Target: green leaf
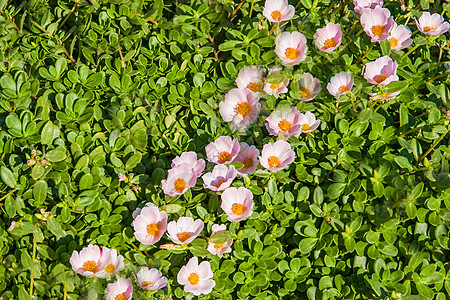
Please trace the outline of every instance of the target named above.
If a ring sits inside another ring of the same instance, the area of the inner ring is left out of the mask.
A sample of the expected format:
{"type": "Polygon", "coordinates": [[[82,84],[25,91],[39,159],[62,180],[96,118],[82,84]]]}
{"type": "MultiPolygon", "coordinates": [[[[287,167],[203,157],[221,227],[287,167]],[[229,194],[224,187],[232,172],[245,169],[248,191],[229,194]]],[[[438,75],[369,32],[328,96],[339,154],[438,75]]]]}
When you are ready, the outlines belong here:
{"type": "Polygon", "coordinates": [[[127,160],[126,164],[126,168],[129,170],[132,170],[134,168],[141,162],[142,158],[142,154],[138,152],[134,154],[127,160]]]}
{"type": "Polygon", "coordinates": [[[56,219],[57,218],[52,218],[48,220],[47,219],[47,224],[51,233],[57,237],[58,240],[60,238],[66,235],[64,233],[60,224],[56,219]]]}
{"type": "Polygon", "coordinates": [[[35,202],[35,206],[37,207],[43,204],[47,197],[47,191],[48,187],[47,182],[43,180],[38,180],[40,181],[37,181],[33,188],[33,195],[35,202]]]}
{"type": "Polygon", "coordinates": [[[222,232],[214,234],[211,238],[211,241],[215,244],[222,244],[228,241],[231,237],[230,233],[227,231],[223,232],[222,232]]]}
{"type": "Polygon", "coordinates": [[[52,150],[47,153],[46,152],[45,158],[49,160],[51,162],[58,162],[63,161],[67,157],[65,153],[66,152],[60,151],[62,150],[54,149],[56,150],[52,150]]]}
{"type": "Polygon", "coordinates": [[[14,189],[17,184],[16,177],[15,179],[14,175],[11,170],[3,166],[1,166],[0,169],[0,176],[3,182],[8,186],[14,189]]]}
{"type": "Polygon", "coordinates": [[[41,133],[41,143],[45,145],[49,145],[52,143],[54,134],[54,127],[53,123],[50,121],[48,121],[44,126],[41,133]]]}
{"type": "Polygon", "coordinates": [[[307,9],[311,9],[312,7],[312,1],[310,0],[301,0],[302,5],[307,9]]]}

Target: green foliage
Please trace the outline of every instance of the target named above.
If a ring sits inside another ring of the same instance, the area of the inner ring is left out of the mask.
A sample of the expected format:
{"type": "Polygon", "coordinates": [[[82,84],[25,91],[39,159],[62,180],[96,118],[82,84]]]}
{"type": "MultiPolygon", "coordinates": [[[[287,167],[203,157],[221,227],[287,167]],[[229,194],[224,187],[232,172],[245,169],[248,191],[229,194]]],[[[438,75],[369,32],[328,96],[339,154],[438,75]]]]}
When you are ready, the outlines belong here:
{"type": "MultiPolygon", "coordinates": [[[[213,223],[226,223],[217,194],[205,192],[200,184],[180,197],[170,198],[161,191],[161,180],[165,179],[173,157],[185,151],[195,151],[205,158],[204,146],[221,135],[230,135],[259,148],[273,139],[264,130],[264,120],[277,105],[275,97],[266,97],[260,119],[245,133],[233,133],[218,112],[218,104],[233,85],[239,70],[246,65],[270,65],[276,61],[271,25],[262,15],[264,1],[193,0],[71,1],[0,1],[0,128],[0,299],[29,299],[32,290],[34,299],[100,299],[108,281],[75,275],[68,261],[72,252],[93,243],[115,249],[125,258],[128,279],[141,266],[158,267],[169,279],[170,287],[154,295],[192,299],[176,281],[176,274],[192,254],[210,261],[217,286],[208,297],[222,299],[355,299],[445,299],[450,292],[449,237],[450,208],[449,81],[444,64],[448,64],[448,34],[434,39],[414,34],[415,52],[393,51],[385,41],[369,50],[370,38],[359,32],[360,26],[350,10],[351,1],[301,0],[294,19],[283,30],[299,30],[309,39],[307,59],[299,65],[268,77],[269,83],[280,83],[286,76],[291,79],[290,92],[279,99],[297,106],[300,111],[313,111],[322,123],[314,134],[288,139],[297,156],[289,169],[273,174],[261,169],[233,186],[248,186],[255,196],[254,214],[244,222],[227,224],[229,230],[212,238],[217,244],[233,237],[233,251],[220,259],[206,251],[206,239],[198,238],[185,250],[169,250],[137,243],[130,225],[134,209],[152,201],[166,211],[172,220],[184,215],[202,219],[206,225],[202,235],[208,237],[213,223]],[[399,63],[399,80],[378,91],[360,76],[363,64],[387,54],[399,63]],[[320,53],[311,42],[316,29],[330,22],[340,23],[344,32],[343,45],[331,54],[320,53]],[[331,76],[346,69],[355,76],[354,98],[345,96],[337,101],[324,89],[331,76]],[[309,72],[322,81],[323,90],[313,102],[298,102],[298,75],[309,72]],[[385,101],[367,94],[402,91],[397,98],[385,101]],[[13,220],[17,222],[13,231],[7,230],[13,220]],[[128,178],[119,182],[119,172],[128,178]]],[[[435,10],[450,19],[450,5],[441,1],[406,1],[406,8],[398,0],[385,3],[399,23],[411,22],[423,9],[435,10]]],[[[135,287],[135,299],[152,296],[135,287]]]]}

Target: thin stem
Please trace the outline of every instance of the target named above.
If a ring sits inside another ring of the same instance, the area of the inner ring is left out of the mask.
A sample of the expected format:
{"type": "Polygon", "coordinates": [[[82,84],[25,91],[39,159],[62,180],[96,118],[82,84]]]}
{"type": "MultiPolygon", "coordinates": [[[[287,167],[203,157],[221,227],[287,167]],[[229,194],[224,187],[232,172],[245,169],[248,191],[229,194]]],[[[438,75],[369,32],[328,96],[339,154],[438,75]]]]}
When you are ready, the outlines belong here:
{"type": "Polygon", "coordinates": [[[277,24],[279,23],[275,23],[275,25],[274,23],[269,33],[269,36],[272,35],[273,32],[276,26],[276,24],[277,24]]]}
{"type": "Polygon", "coordinates": [[[417,45],[417,44],[405,54],[401,57],[401,61],[402,60],[410,54],[420,46],[421,45],[417,45]]]}
{"type": "Polygon", "coordinates": [[[427,82],[430,82],[439,78],[446,76],[450,74],[450,72],[446,71],[448,72],[445,72],[441,74],[435,76],[428,80],[427,82]]]}
{"type": "Polygon", "coordinates": [[[253,0],[251,4],[250,12],[249,13],[249,17],[251,20],[251,17],[254,5],[255,0],[253,0]]]}
{"type": "MultiPolygon", "coordinates": [[[[34,233],[33,236],[33,246],[32,259],[33,267],[31,271],[30,270],[31,275],[30,284],[30,299],[32,300],[33,298],[34,279],[34,264],[36,256],[37,240],[37,233],[34,233]]],[[[35,225],[36,227],[38,226],[36,225],[35,225]]]]}
{"type": "MultiPolygon", "coordinates": [[[[344,50],[352,43],[353,43],[353,40],[350,40],[336,53],[339,54],[344,50]]],[[[357,37],[363,32],[365,31],[362,29],[354,36],[357,37]]]]}
{"type": "Polygon", "coordinates": [[[0,198],[0,202],[1,201],[5,199],[11,195],[17,190],[15,189],[13,189],[13,190],[9,192],[9,193],[4,196],[0,198]]]}
{"type": "Polygon", "coordinates": [[[121,50],[119,43],[117,44],[119,53],[121,60],[123,68],[126,68],[127,67],[122,53],[121,50]]]}
{"type": "Polygon", "coordinates": [[[399,205],[405,200],[407,199],[405,198],[403,198],[397,201],[392,205],[391,204],[390,208],[393,209],[399,205]]]}
{"type": "Polygon", "coordinates": [[[64,300],[66,300],[68,295],[67,294],[67,282],[64,282],[64,300]]]}
{"type": "Polygon", "coordinates": [[[357,64],[363,60],[368,54],[371,51],[375,44],[373,41],[370,46],[363,56],[359,58],[356,62],[356,64],[357,64]]]}
{"type": "Polygon", "coordinates": [[[60,25],[59,25],[57,30],[60,30],[67,21],[71,15],[75,10],[79,1],[76,1],[72,9],[71,9],[66,17],[60,25]]]}
{"type": "Polygon", "coordinates": [[[420,157],[421,158],[417,161],[416,166],[429,154],[446,135],[448,132],[448,131],[444,133],[435,141],[435,143],[420,157]]]}
{"type": "Polygon", "coordinates": [[[400,138],[408,134],[416,131],[421,129],[425,127],[425,124],[424,126],[420,126],[406,131],[398,136],[398,138],[400,138]]]}
{"type": "Polygon", "coordinates": [[[299,0],[299,1],[295,7],[295,9],[297,9],[301,3],[301,0],[299,0]]]}
{"type": "Polygon", "coordinates": [[[143,255],[148,257],[150,258],[149,254],[145,251],[144,250],[144,254],[136,245],[135,246],[133,242],[131,242],[130,245],[136,250],[143,255]]]}
{"type": "Polygon", "coordinates": [[[399,175],[403,175],[419,171],[426,170],[429,168],[427,167],[421,167],[423,168],[416,169],[409,171],[407,171],[399,173],[399,175]]]}
{"type": "Polygon", "coordinates": [[[237,12],[242,6],[245,2],[247,0],[242,0],[240,3],[232,13],[229,17],[228,19],[231,20],[237,12]]]}

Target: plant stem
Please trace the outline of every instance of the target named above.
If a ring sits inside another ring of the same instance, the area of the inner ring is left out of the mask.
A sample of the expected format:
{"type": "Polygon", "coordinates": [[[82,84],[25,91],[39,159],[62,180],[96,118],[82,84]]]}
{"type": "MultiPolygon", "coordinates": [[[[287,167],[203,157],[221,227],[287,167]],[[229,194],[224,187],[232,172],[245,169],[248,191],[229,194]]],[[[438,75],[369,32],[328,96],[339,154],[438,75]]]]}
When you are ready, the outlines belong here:
{"type": "Polygon", "coordinates": [[[0,202],[1,201],[5,199],[11,195],[17,190],[15,189],[13,189],[13,190],[9,192],[9,193],[4,196],[0,198],[0,202]]]}
{"type": "Polygon", "coordinates": [[[410,171],[406,171],[399,174],[399,175],[403,175],[415,172],[425,170],[429,168],[425,167],[421,167],[423,168],[415,169],[410,171]]]}
{"type": "Polygon", "coordinates": [[[430,82],[436,79],[446,76],[450,74],[450,72],[446,71],[448,72],[445,72],[441,74],[435,76],[428,80],[427,82],[430,82]]]}
{"type": "Polygon", "coordinates": [[[431,152],[436,146],[446,135],[448,131],[444,133],[435,141],[435,143],[420,157],[421,158],[417,161],[416,166],[431,152]]]}
{"type": "MultiPolygon", "coordinates": [[[[30,280],[30,299],[32,300],[33,298],[34,279],[34,265],[36,256],[37,240],[37,233],[34,233],[33,236],[33,247],[32,258],[33,268],[30,272],[31,279],[30,280]]],[[[37,225],[34,226],[37,228],[37,225]]]]}
{"type": "Polygon", "coordinates": [[[370,46],[363,56],[359,58],[356,62],[356,64],[357,64],[363,60],[368,54],[371,51],[375,44],[373,41],[370,46]]]}
{"type": "Polygon", "coordinates": [[[410,54],[420,46],[421,45],[417,45],[417,44],[405,54],[401,57],[401,61],[402,60],[410,54]]]}
{"type": "MultiPolygon", "coordinates": [[[[350,40],[336,53],[339,54],[344,50],[352,43],[353,43],[353,40],[350,40]]],[[[363,32],[365,31],[362,29],[354,36],[357,37],[363,32]]]]}
{"type": "Polygon", "coordinates": [[[247,0],[242,0],[240,3],[232,13],[229,17],[228,19],[231,20],[237,12],[245,2],[247,0]]]}
{"type": "Polygon", "coordinates": [[[249,14],[249,18],[251,18],[252,13],[254,5],[255,0],[253,0],[251,4],[251,6],[249,14]]]}

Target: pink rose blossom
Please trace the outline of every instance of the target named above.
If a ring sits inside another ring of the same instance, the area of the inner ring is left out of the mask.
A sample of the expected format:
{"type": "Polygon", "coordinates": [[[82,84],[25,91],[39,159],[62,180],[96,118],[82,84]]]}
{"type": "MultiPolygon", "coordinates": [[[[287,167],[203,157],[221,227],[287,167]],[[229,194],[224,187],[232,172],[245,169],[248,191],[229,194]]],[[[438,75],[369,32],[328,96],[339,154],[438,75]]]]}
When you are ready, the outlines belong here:
{"type": "Polygon", "coordinates": [[[412,34],[410,29],[403,25],[397,25],[395,22],[389,33],[389,37],[388,40],[390,44],[391,49],[396,50],[400,50],[406,48],[411,45],[413,41],[411,38],[411,34],[412,34]]]}
{"type": "Polygon", "coordinates": [[[216,285],[215,281],[211,279],[214,275],[211,269],[210,263],[208,261],[204,261],[198,264],[198,257],[192,257],[186,265],[182,267],[177,275],[177,280],[179,284],[184,285],[184,291],[192,293],[196,296],[203,294],[209,294],[216,285]]]}
{"type": "Polygon", "coordinates": [[[118,254],[116,249],[110,249],[106,247],[102,247],[100,265],[103,268],[95,276],[99,278],[110,278],[119,272],[124,269],[124,257],[118,254]]]}
{"type": "Polygon", "coordinates": [[[132,223],[134,230],[134,234],[137,240],[143,244],[148,245],[152,245],[158,242],[161,238],[166,230],[167,226],[167,219],[168,217],[166,211],[160,211],[156,205],[152,204],[147,204],[140,212],[132,223]]]}
{"type": "Polygon", "coordinates": [[[16,225],[16,221],[12,221],[8,229],[8,231],[12,231],[15,227],[16,225]]]}
{"type": "Polygon", "coordinates": [[[193,241],[200,233],[203,230],[204,224],[202,220],[198,219],[194,221],[194,219],[190,217],[180,217],[177,221],[173,221],[169,222],[167,227],[168,237],[176,244],[187,244],[193,241]]]}
{"type": "Polygon", "coordinates": [[[213,142],[209,143],[205,148],[207,159],[211,162],[218,164],[228,164],[232,162],[238,154],[239,150],[239,143],[237,138],[232,140],[230,136],[222,136],[218,138],[213,142]]]}
{"type": "Polygon", "coordinates": [[[183,164],[179,166],[174,168],[173,168],[168,171],[168,175],[167,179],[161,182],[164,193],[172,197],[178,195],[184,194],[188,189],[196,185],[197,178],[196,174],[193,169],[183,164]]]}
{"type": "Polygon", "coordinates": [[[118,278],[117,282],[108,284],[107,288],[105,290],[105,296],[106,300],[128,300],[132,299],[133,289],[131,280],[122,278],[118,278]]]}
{"type": "Polygon", "coordinates": [[[400,80],[396,74],[397,68],[397,62],[393,61],[389,56],[383,56],[372,62],[366,64],[365,67],[364,77],[369,83],[379,85],[377,86],[383,85],[387,85],[392,82],[400,80]]]}
{"type": "Polygon", "coordinates": [[[257,168],[259,161],[258,162],[258,157],[260,153],[258,149],[257,150],[255,146],[249,146],[247,143],[244,142],[240,143],[240,149],[238,154],[234,160],[236,162],[241,162],[244,166],[238,170],[237,169],[238,174],[242,176],[246,174],[252,174],[257,168]]]}
{"type": "Polygon", "coordinates": [[[317,29],[317,30],[314,36],[314,43],[320,50],[324,52],[329,53],[336,49],[336,48],[340,46],[341,42],[342,36],[341,26],[339,24],[329,23],[323,28],[317,29]]]}
{"type": "Polygon", "coordinates": [[[231,246],[233,242],[233,239],[228,239],[225,243],[221,244],[214,244],[211,240],[211,239],[215,234],[225,232],[226,230],[226,225],[224,224],[221,225],[215,224],[212,227],[212,234],[208,244],[207,249],[210,253],[214,255],[219,255],[217,256],[222,257],[224,253],[229,253],[232,251],[231,246]]]}
{"type": "Polygon", "coordinates": [[[298,64],[305,59],[306,55],[307,47],[306,43],[307,41],[304,35],[296,31],[292,32],[282,32],[276,39],[275,52],[281,60],[284,66],[292,66],[298,64]]]}
{"type": "Polygon", "coordinates": [[[306,133],[314,131],[320,124],[320,120],[316,120],[316,119],[313,113],[309,112],[306,112],[303,116],[303,113],[299,121],[301,125],[301,131],[304,133],[306,133]]]}
{"type": "MultiPolygon", "coordinates": [[[[133,211],[132,216],[135,221],[136,218],[140,213],[142,209],[138,207],[133,211]]],[[[149,202],[147,203],[146,203],[144,207],[151,207],[153,206],[158,207],[153,203],[149,202]]],[[[131,224],[133,227],[133,222],[131,224]]]]}
{"type": "Polygon", "coordinates": [[[91,277],[96,275],[104,268],[101,264],[102,251],[100,250],[99,246],[95,245],[89,245],[82,249],[79,253],[74,250],[71,256],[70,261],[73,270],[77,273],[82,275],[91,277]]]}
{"type": "Polygon", "coordinates": [[[305,101],[310,101],[314,99],[321,90],[321,85],[319,80],[308,73],[305,73],[301,75],[300,74],[299,83],[300,100],[305,101]]]}
{"type": "Polygon", "coordinates": [[[330,81],[327,86],[327,89],[331,95],[335,96],[337,98],[342,95],[349,93],[350,93],[354,83],[354,78],[348,73],[344,71],[339,73],[338,73],[332,77],[331,77],[330,81]]]}
{"type": "Polygon", "coordinates": [[[450,26],[449,22],[444,22],[444,17],[437,13],[432,14],[432,15],[428,12],[423,12],[423,13],[419,19],[418,21],[416,18],[416,24],[419,30],[423,33],[427,35],[436,36],[445,33],[449,30],[450,26]]]}
{"type": "Polygon", "coordinates": [[[372,10],[364,10],[361,16],[360,20],[364,30],[371,38],[371,42],[380,42],[387,39],[389,35],[389,31],[393,25],[394,21],[389,10],[385,8],[377,7],[372,10]]]}
{"type": "Polygon", "coordinates": [[[261,154],[259,158],[261,165],[265,168],[271,171],[276,172],[283,169],[288,167],[290,163],[294,162],[295,154],[288,142],[282,140],[278,140],[273,144],[264,144],[261,154]]]}
{"type": "Polygon", "coordinates": [[[205,167],[205,161],[202,159],[197,159],[197,153],[193,152],[194,151],[190,151],[188,152],[183,152],[180,156],[176,156],[172,161],[171,167],[174,168],[181,165],[185,165],[192,169],[198,178],[201,175],[205,167]]]}
{"type": "Polygon", "coordinates": [[[378,6],[381,7],[383,6],[383,0],[353,0],[354,6],[355,6],[354,10],[358,13],[361,14],[363,13],[363,9],[373,9],[378,6]]]}
{"type": "Polygon", "coordinates": [[[291,5],[289,5],[287,0],[266,0],[264,7],[263,14],[270,22],[278,23],[278,22],[290,20],[294,16],[295,12],[295,8],[291,5]]]}
{"type": "Polygon", "coordinates": [[[142,288],[146,290],[154,291],[162,288],[166,286],[168,282],[168,280],[166,277],[162,276],[162,272],[156,268],[148,269],[148,267],[141,267],[141,268],[137,274],[136,274],[138,285],[142,288]]]}
{"type": "Polygon", "coordinates": [[[280,132],[284,134],[287,139],[291,136],[295,136],[298,137],[301,133],[301,125],[299,121],[302,114],[298,110],[296,107],[289,108],[278,108],[271,113],[266,119],[266,128],[270,135],[276,135],[280,132]]]}
{"type": "Polygon", "coordinates": [[[234,222],[243,220],[250,216],[251,216],[253,207],[253,196],[252,192],[248,189],[244,187],[234,188],[236,187],[231,187],[226,189],[221,196],[222,201],[221,203],[221,207],[228,216],[228,221],[234,222]]]}
{"type": "Polygon", "coordinates": [[[219,111],[222,117],[225,122],[231,122],[230,127],[234,130],[246,130],[249,126],[255,122],[259,115],[261,106],[259,102],[259,98],[255,96],[253,92],[248,89],[240,89],[236,88],[231,90],[225,95],[225,99],[219,103],[219,111]]]}
{"type": "Polygon", "coordinates": [[[204,174],[202,177],[204,183],[203,187],[215,191],[222,191],[229,187],[237,175],[237,172],[234,166],[231,165],[229,169],[226,165],[216,165],[213,170],[214,171],[204,174]]]}
{"type": "Polygon", "coordinates": [[[261,96],[263,95],[262,91],[264,82],[264,71],[262,67],[256,66],[246,66],[240,70],[236,79],[236,83],[238,88],[242,90],[248,88],[255,96],[261,96]]]}
{"type": "Polygon", "coordinates": [[[390,100],[396,98],[396,96],[400,94],[400,91],[397,92],[388,93],[388,92],[379,95],[376,93],[370,93],[369,95],[373,97],[378,95],[379,99],[386,100],[390,100]]]}
{"type": "MultiPolygon", "coordinates": [[[[287,93],[288,91],[287,87],[289,83],[289,79],[286,78],[286,79],[281,82],[277,84],[271,84],[267,81],[264,86],[264,90],[268,95],[272,95],[277,98],[278,98],[280,93],[287,93]]],[[[269,77],[272,74],[278,74],[282,70],[276,69],[269,73],[269,77]]]]}

